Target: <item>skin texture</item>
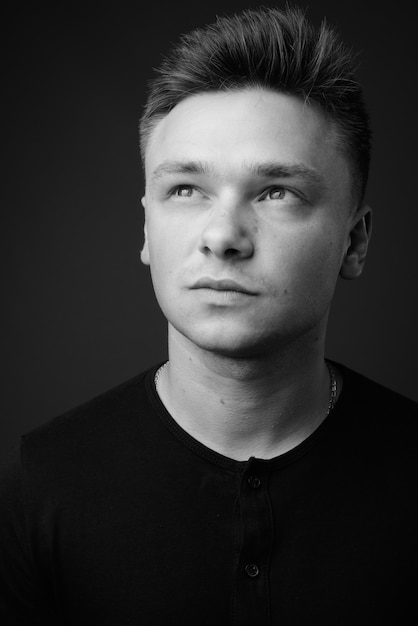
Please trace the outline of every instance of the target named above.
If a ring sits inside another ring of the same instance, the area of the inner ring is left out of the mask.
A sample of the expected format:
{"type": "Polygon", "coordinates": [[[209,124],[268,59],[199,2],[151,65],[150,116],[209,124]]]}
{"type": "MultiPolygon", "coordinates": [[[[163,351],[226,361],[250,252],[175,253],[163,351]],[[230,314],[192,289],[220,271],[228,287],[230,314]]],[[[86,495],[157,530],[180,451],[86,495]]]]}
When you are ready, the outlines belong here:
{"type": "MultiPolygon", "coordinates": [[[[173,414],[190,414],[190,423],[182,416],[185,428],[223,453],[228,450],[208,436],[207,420],[202,416],[201,430],[191,418],[204,392],[213,414],[219,412],[219,424],[225,425],[225,410],[236,437],[245,432],[241,415],[271,414],[272,424],[288,423],[286,432],[299,430],[301,438],[322,419],[328,396],[328,380],[323,358],[328,314],[338,275],[351,279],[361,274],[366,254],[370,228],[369,207],[354,205],[348,158],[337,149],[331,123],[316,109],[291,96],[255,89],[242,91],[199,94],[181,101],[154,129],[146,149],[145,242],[140,258],[150,266],[156,297],[168,321],[170,365],[162,381],[166,404],[173,414]],[[209,281],[234,280],[240,287],[232,287],[218,282],[216,290],[209,281]],[[300,385],[305,392],[301,400],[300,385]]],[[[266,440],[260,433],[272,428],[258,419],[256,429],[248,424],[248,442],[266,440]]],[[[285,431],[276,429],[275,444],[265,445],[274,452],[285,431]]],[[[216,429],[219,440],[226,441],[222,425],[216,429]]],[[[242,449],[236,456],[247,455],[242,449]]]]}

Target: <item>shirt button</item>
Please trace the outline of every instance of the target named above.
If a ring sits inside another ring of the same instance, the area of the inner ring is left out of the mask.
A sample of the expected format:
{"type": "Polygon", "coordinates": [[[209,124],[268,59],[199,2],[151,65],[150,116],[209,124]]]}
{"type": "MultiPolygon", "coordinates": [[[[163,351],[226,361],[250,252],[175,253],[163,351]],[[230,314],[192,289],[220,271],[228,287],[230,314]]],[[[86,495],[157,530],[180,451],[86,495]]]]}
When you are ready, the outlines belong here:
{"type": "Polygon", "coordinates": [[[250,486],[251,487],[255,489],[259,487],[261,483],[261,480],[256,476],[250,476],[248,479],[248,483],[250,486]]]}
{"type": "Polygon", "coordinates": [[[256,577],[259,573],[259,569],[257,565],[255,564],[247,564],[245,567],[245,571],[248,576],[252,578],[256,577]]]}

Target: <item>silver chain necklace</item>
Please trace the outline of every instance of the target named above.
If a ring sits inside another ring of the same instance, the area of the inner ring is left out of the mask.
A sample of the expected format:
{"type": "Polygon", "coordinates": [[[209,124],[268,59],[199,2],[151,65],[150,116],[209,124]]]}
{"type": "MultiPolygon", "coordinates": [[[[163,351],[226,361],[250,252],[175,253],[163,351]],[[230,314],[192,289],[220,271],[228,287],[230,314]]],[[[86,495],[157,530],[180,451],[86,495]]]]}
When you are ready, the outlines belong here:
{"type": "Polygon", "coordinates": [[[327,367],[329,372],[330,380],[330,396],[326,416],[327,418],[335,405],[337,397],[337,382],[335,374],[331,366],[326,362],[327,367]]]}
{"type": "Polygon", "coordinates": [[[157,392],[158,390],[158,385],[161,374],[164,369],[168,364],[168,361],[163,364],[163,365],[159,367],[155,374],[154,378],[154,382],[157,392]]]}

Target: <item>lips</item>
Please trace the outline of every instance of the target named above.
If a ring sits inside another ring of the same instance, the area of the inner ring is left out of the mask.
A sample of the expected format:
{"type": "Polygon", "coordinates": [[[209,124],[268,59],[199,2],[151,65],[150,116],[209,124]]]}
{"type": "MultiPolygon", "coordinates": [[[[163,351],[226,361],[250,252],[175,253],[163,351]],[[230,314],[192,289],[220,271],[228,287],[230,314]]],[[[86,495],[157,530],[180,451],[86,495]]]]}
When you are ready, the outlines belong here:
{"type": "Polygon", "coordinates": [[[208,277],[203,277],[193,284],[192,289],[210,289],[218,291],[222,291],[235,292],[241,293],[249,295],[255,295],[255,292],[250,290],[241,284],[233,280],[229,279],[215,279],[208,277]]]}

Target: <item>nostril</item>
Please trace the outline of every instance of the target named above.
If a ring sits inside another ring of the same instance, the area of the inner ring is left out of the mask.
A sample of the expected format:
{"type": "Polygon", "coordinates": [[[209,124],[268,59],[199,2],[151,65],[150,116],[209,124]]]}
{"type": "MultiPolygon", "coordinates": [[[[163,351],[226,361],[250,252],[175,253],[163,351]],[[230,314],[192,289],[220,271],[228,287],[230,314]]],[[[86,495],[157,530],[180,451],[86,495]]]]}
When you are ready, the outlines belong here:
{"type": "Polygon", "coordinates": [[[244,258],[252,255],[253,251],[253,245],[251,232],[241,224],[233,220],[215,219],[206,225],[201,235],[199,243],[199,249],[203,254],[208,255],[212,254],[220,258],[227,259],[234,259],[240,257],[244,258]]]}
{"type": "Polygon", "coordinates": [[[235,256],[238,252],[238,250],[234,248],[227,248],[224,253],[225,257],[230,257],[235,256]]]}

